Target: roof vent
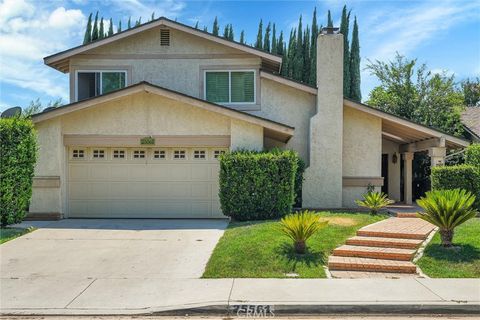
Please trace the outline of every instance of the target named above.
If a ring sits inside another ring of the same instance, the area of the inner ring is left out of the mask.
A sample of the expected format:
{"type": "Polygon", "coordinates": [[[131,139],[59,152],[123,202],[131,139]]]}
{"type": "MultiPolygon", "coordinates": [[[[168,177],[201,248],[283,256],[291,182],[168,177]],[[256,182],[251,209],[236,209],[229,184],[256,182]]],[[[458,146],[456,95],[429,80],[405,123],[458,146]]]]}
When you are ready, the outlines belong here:
{"type": "Polygon", "coordinates": [[[321,34],[337,34],[339,30],[339,28],[337,27],[325,27],[321,29],[321,34]]]}
{"type": "Polygon", "coordinates": [[[160,32],[160,45],[163,46],[170,46],[170,30],[168,29],[161,29],[160,32]]]}

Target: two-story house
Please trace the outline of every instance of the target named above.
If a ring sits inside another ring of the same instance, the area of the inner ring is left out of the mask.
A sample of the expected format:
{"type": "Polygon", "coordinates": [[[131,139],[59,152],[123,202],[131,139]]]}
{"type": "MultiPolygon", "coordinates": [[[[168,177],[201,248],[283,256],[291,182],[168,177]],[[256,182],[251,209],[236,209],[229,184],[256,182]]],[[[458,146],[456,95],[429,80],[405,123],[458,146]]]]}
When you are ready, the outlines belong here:
{"type": "Polygon", "coordinates": [[[465,147],[469,142],[343,98],[343,36],[327,28],[318,37],[317,70],[317,86],[313,87],[280,76],[281,57],[189,27],[165,18],[159,19],[100,40],[45,57],[45,64],[70,76],[70,104],[36,114],[33,118],[38,133],[39,157],[36,167],[30,212],[54,214],[64,217],[193,218],[222,217],[218,195],[218,156],[227,150],[244,149],[260,150],[275,147],[294,149],[305,161],[307,166],[303,188],[303,207],[328,208],[353,207],[369,185],[384,189],[393,200],[411,202],[413,152],[428,151],[434,165],[442,164],[446,148],[465,147]]]}

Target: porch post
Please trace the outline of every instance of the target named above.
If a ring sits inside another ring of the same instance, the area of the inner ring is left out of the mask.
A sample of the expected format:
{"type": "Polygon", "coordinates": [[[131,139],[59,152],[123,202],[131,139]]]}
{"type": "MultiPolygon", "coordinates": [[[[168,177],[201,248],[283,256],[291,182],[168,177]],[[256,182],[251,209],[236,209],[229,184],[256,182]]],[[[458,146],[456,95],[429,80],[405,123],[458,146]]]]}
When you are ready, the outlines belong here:
{"type": "Polygon", "coordinates": [[[405,204],[412,204],[412,179],[413,175],[412,170],[412,162],[414,154],[413,152],[404,152],[403,154],[404,166],[404,198],[405,204]]]}
{"type": "Polygon", "coordinates": [[[431,147],[433,148],[429,148],[428,153],[431,159],[431,167],[440,166],[444,165],[445,161],[446,152],[446,148],[444,147],[431,147]]]}

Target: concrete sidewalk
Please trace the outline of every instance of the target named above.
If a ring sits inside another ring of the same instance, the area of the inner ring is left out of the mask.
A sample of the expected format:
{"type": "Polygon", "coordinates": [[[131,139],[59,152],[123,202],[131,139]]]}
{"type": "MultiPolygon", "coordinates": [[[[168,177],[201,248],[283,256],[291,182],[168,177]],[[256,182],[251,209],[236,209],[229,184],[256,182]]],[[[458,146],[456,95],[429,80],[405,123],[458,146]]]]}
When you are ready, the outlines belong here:
{"type": "Polygon", "coordinates": [[[430,313],[478,314],[480,310],[480,279],[430,279],[414,278],[392,279],[171,279],[159,278],[146,281],[130,278],[100,278],[84,279],[60,278],[50,279],[42,277],[25,279],[1,279],[2,294],[0,301],[1,314],[34,315],[105,315],[161,313],[166,314],[199,314],[220,315],[235,314],[240,306],[249,305],[268,305],[274,309],[276,315],[287,314],[355,313],[395,313],[399,314],[430,313]],[[51,288],[41,292],[32,288],[51,288]],[[35,282],[47,282],[39,287],[35,282]]]}

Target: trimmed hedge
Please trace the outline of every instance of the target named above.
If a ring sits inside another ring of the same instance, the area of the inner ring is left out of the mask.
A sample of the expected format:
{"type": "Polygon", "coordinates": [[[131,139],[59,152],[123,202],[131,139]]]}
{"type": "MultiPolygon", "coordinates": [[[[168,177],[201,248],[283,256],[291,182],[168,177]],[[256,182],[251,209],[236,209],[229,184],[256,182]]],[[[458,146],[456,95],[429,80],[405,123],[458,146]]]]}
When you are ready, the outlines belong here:
{"type": "Polygon", "coordinates": [[[480,168],[468,165],[457,165],[455,166],[444,166],[432,167],[431,176],[431,186],[433,190],[457,189],[456,188],[464,189],[473,193],[476,197],[475,207],[480,208],[480,168]]]}
{"type": "Polygon", "coordinates": [[[2,227],[22,221],[25,216],[28,207],[32,192],[32,184],[36,159],[36,137],[33,125],[30,120],[21,118],[9,118],[7,119],[0,119],[0,216],[0,222],[2,227]]]}
{"type": "Polygon", "coordinates": [[[475,167],[480,167],[480,144],[472,144],[466,148],[465,155],[465,163],[468,165],[477,166],[475,167]]]}
{"type": "Polygon", "coordinates": [[[221,207],[224,214],[238,220],[256,220],[269,219],[281,217],[291,212],[295,199],[295,180],[299,159],[297,152],[276,150],[271,152],[237,151],[220,156],[220,188],[219,192],[221,207]]]}

